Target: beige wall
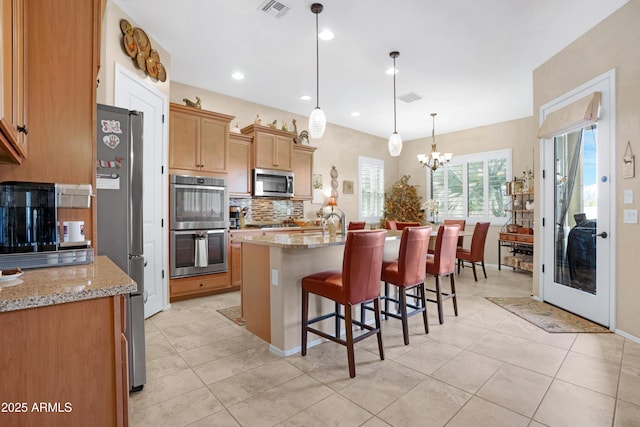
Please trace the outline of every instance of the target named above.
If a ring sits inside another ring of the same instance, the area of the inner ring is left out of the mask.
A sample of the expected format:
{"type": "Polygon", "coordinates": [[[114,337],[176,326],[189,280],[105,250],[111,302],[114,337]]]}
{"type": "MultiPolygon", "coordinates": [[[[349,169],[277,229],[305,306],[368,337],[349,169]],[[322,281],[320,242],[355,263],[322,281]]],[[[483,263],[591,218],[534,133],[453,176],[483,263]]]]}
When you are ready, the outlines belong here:
{"type": "MultiPolygon", "coordinates": [[[[536,140],[536,125],[533,117],[519,119],[466,130],[435,136],[437,147],[441,152],[453,152],[454,156],[459,155],[506,149],[512,149],[512,170],[514,175],[521,176],[523,170],[533,168],[533,150],[536,140]]],[[[403,166],[400,173],[412,175],[410,181],[413,185],[418,185],[418,193],[423,199],[426,195],[426,169],[417,162],[416,155],[420,153],[428,154],[431,150],[431,137],[405,142],[400,158],[400,162],[403,166]]],[[[497,239],[501,226],[492,226],[487,237],[485,249],[485,263],[498,265],[497,249],[497,239]]],[[[530,275],[523,275],[523,278],[530,279],[530,275]]]]}
{"type": "MultiPolygon", "coordinates": [[[[338,171],[339,188],[338,207],[344,210],[348,220],[356,220],[358,216],[357,175],[359,154],[385,160],[385,188],[390,188],[398,175],[398,161],[388,155],[387,140],[339,126],[328,124],[325,134],[321,140],[310,139],[310,145],[317,147],[314,157],[314,173],[322,175],[324,188],[330,190],[330,167],[335,166],[338,171]],[[354,180],[354,195],[346,195],[342,193],[342,180],[354,180]]],[[[294,117],[297,122],[298,132],[307,129],[308,117],[245,101],[177,82],[171,82],[170,101],[182,104],[183,97],[194,100],[197,95],[201,100],[202,108],[234,116],[233,127],[237,122],[240,128],[251,125],[258,113],[266,124],[278,119],[279,127],[284,120],[290,124],[294,117]]],[[[315,218],[315,213],[323,205],[304,202],[305,218],[315,218]]],[[[330,117],[331,111],[324,112],[330,117]]]]}
{"type": "Polygon", "coordinates": [[[121,19],[127,19],[135,28],[138,25],[117,6],[111,2],[107,2],[102,24],[101,66],[98,75],[99,84],[97,90],[97,102],[113,106],[114,100],[115,63],[119,64],[162,93],[169,98],[170,82],[171,56],[155,40],[152,34],[147,33],[151,43],[151,47],[157,50],[160,56],[161,62],[167,70],[167,82],[161,82],[150,77],[136,66],[134,62],[125,51],[122,44],[122,35],[119,24],[121,19]]]}
{"type": "MultiPolygon", "coordinates": [[[[632,0],[627,4],[534,71],[534,111],[537,124],[540,107],[550,101],[613,68],[616,70],[616,139],[613,154],[616,160],[616,177],[615,186],[617,218],[617,230],[611,230],[617,240],[617,264],[613,267],[617,270],[616,329],[640,338],[640,315],[637,307],[640,296],[637,275],[638,256],[634,249],[640,239],[640,224],[623,224],[623,209],[637,209],[640,205],[640,170],[636,169],[636,178],[623,180],[621,172],[622,157],[628,140],[636,154],[640,153],[640,103],[637,99],[640,92],[640,50],[637,45],[640,38],[640,0],[632,0]],[[633,189],[635,197],[633,205],[622,205],[624,189],[633,189]]],[[[539,294],[537,273],[534,279],[534,293],[539,294]]],[[[536,159],[539,155],[539,144],[536,144],[536,159]]],[[[539,271],[539,259],[536,264],[539,271]]]]}

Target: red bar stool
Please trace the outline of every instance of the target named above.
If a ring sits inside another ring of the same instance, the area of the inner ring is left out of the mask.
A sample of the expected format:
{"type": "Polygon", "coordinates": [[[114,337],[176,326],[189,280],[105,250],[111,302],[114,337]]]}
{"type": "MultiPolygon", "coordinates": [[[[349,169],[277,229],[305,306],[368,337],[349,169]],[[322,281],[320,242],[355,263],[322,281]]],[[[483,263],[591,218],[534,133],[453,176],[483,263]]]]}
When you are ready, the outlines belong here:
{"type": "Polygon", "coordinates": [[[470,249],[460,248],[457,249],[456,255],[458,259],[458,275],[460,272],[460,267],[466,262],[470,263],[472,267],[475,281],[477,282],[476,263],[481,263],[485,279],[487,278],[484,262],[484,253],[486,238],[490,226],[490,222],[478,222],[475,226],[472,238],[470,249]]]}
{"type": "Polygon", "coordinates": [[[301,353],[305,357],[307,350],[307,333],[310,332],[347,347],[347,351],[350,377],[355,377],[354,344],[372,335],[377,335],[378,345],[381,361],[384,357],[380,324],[380,278],[386,230],[347,233],[342,270],[333,270],[316,273],[302,278],[302,330],[301,353]],[[335,311],[308,320],[309,292],[314,294],[335,301],[335,311]],[[375,317],[375,328],[352,318],[352,306],[374,301],[375,317]],[[335,316],[335,336],[311,327],[310,325],[335,316]],[[367,331],[354,338],[353,334],[353,328],[354,324],[367,331]],[[344,320],[345,324],[346,339],[341,339],[340,330],[340,319],[344,320]],[[340,312],[340,306],[345,306],[345,312],[343,316],[340,312]]]}
{"type": "Polygon", "coordinates": [[[455,280],[454,275],[456,263],[456,252],[460,225],[440,225],[438,232],[436,242],[433,254],[428,254],[426,264],[426,273],[435,276],[435,289],[425,289],[436,294],[435,299],[427,299],[427,301],[436,302],[438,309],[439,323],[444,324],[443,301],[452,298],[455,316],[458,316],[457,302],[455,288],[455,280]],[[450,276],[451,289],[450,293],[445,293],[441,291],[441,276],[450,276]]]}
{"type": "MultiPolygon", "coordinates": [[[[460,225],[460,230],[461,232],[465,230],[466,220],[450,219],[445,219],[443,222],[444,225],[460,225]]],[[[458,248],[462,248],[463,246],[464,239],[463,235],[458,237],[458,242],[457,244],[458,248]]]]}
{"type": "MultiPolygon", "coordinates": [[[[408,318],[419,313],[423,314],[425,333],[429,333],[426,305],[424,281],[425,277],[425,265],[432,227],[405,227],[402,233],[399,251],[399,258],[394,261],[383,261],[381,278],[385,283],[383,300],[385,305],[382,313],[387,321],[389,316],[401,320],[405,345],[409,344],[408,318]],[[398,298],[393,298],[389,291],[389,284],[398,287],[398,298]],[[389,301],[399,304],[397,312],[389,312],[389,301]],[[413,303],[407,302],[407,297],[413,298],[413,303]],[[415,293],[407,293],[407,290],[415,289],[415,293]],[[408,308],[413,310],[408,312],[408,308]]],[[[372,310],[372,308],[363,304],[361,308],[362,321],[365,322],[365,309],[372,310]]]]}
{"type": "Polygon", "coordinates": [[[366,225],[366,222],[363,221],[361,222],[350,221],[347,228],[348,232],[350,230],[361,230],[365,229],[366,225]]]}

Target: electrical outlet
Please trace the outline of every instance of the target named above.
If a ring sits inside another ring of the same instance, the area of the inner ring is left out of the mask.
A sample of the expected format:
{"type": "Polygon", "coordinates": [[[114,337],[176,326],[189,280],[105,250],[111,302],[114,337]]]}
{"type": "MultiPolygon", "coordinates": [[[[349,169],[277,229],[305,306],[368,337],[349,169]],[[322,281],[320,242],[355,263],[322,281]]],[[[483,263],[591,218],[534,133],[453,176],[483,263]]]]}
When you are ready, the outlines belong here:
{"type": "Polygon", "coordinates": [[[271,284],[274,286],[278,286],[279,284],[279,271],[276,269],[272,269],[271,272],[271,284]]]}

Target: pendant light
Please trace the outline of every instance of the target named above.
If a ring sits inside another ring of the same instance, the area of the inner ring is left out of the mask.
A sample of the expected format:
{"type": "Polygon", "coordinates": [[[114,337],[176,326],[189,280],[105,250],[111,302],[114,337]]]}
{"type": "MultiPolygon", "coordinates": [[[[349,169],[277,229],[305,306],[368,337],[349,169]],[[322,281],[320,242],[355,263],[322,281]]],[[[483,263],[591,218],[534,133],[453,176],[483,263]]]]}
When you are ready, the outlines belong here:
{"type": "Polygon", "coordinates": [[[391,156],[399,156],[402,150],[402,140],[396,129],[396,78],[395,76],[397,72],[396,67],[396,59],[399,55],[399,52],[395,51],[391,51],[389,55],[393,60],[393,88],[394,122],[394,130],[390,137],[388,142],[388,146],[389,152],[391,156]]]}
{"type": "Polygon", "coordinates": [[[326,128],[326,118],[324,112],[319,106],[319,43],[318,14],[323,11],[323,5],[319,3],[313,3],[311,6],[311,11],[316,15],[316,30],[315,34],[316,40],[316,72],[317,82],[316,103],[316,107],[312,112],[309,119],[309,134],[311,138],[319,139],[323,136],[326,128]]]}

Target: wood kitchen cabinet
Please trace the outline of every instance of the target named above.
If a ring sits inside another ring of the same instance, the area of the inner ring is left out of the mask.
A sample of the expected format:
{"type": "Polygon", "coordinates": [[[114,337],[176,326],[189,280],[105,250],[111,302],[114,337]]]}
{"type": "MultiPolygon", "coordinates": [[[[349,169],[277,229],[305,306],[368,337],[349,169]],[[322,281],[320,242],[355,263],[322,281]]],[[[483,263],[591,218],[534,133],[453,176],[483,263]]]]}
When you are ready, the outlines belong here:
{"type": "Polygon", "coordinates": [[[222,292],[226,292],[239,289],[231,283],[231,276],[228,272],[205,275],[187,277],[183,278],[170,279],[170,301],[172,302],[184,299],[203,296],[210,295],[222,292]]]}
{"type": "Polygon", "coordinates": [[[229,137],[229,124],[234,117],[222,114],[171,103],[170,108],[170,120],[169,163],[170,173],[184,173],[195,172],[207,174],[227,173],[229,137]]]}
{"type": "Polygon", "coordinates": [[[268,127],[255,125],[251,125],[242,129],[241,132],[253,136],[253,168],[259,168],[292,171],[293,153],[293,139],[296,135],[290,132],[282,131],[268,127]]]}
{"type": "MultiPolygon", "coordinates": [[[[7,157],[6,147],[8,143],[4,130],[0,130],[0,161],[0,181],[56,182],[74,184],[91,184],[95,189],[96,117],[96,82],[99,51],[97,39],[100,33],[101,13],[99,0],[44,0],[32,1],[0,0],[2,5],[0,13],[2,38],[0,68],[0,96],[2,100],[2,129],[7,129],[5,102],[9,99],[6,90],[6,69],[16,69],[16,64],[10,67],[6,58],[5,39],[8,29],[6,22],[8,5],[24,5],[24,28],[17,33],[25,37],[22,49],[24,81],[20,84],[14,83],[13,87],[23,87],[24,106],[16,110],[24,113],[23,119],[12,120],[15,125],[26,124],[29,133],[21,142],[25,154],[21,163],[13,157],[7,157]]],[[[95,203],[88,209],[68,209],[75,212],[58,212],[59,218],[85,221],[85,236],[97,243],[95,203]]]]}
{"type": "Polygon", "coordinates": [[[230,133],[229,138],[229,150],[228,163],[227,186],[230,197],[251,197],[251,183],[252,179],[251,174],[251,146],[252,136],[234,133],[230,133]]]}
{"type": "Polygon", "coordinates": [[[25,71],[26,49],[24,36],[25,30],[24,0],[1,0],[0,19],[0,52],[1,56],[0,75],[0,93],[2,97],[0,104],[0,162],[21,164],[27,157],[26,137],[27,131],[26,123],[25,82],[26,78],[25,71]]]}
{"type": "Polygon", "coordinates": [[[313,172],[313,156],[316,149],[315,147],[293,144],[293,157],[294,187],[294,199],[301,200],[312,200],[313,196],[312,174],[313,172]]]}
{"type": "Polygon", "coordinates": [[[8,363],[3,365],[0,392],[3,402],[26,402],[29,410],[23,413],[12,411],[0,413],[0,424],[10,426],[85,426],[89,424],[104,426],[128,426],[128,398],[127,343],[124,335],[125,321],[125,298],[122,294],[110,297],[106,297],[0,313],[0,323],[2,330],[0,337],[0,360],[8,363]],[[42,402],[58,406],[56,411],[33,411],[33,405],[42,402]]]}

